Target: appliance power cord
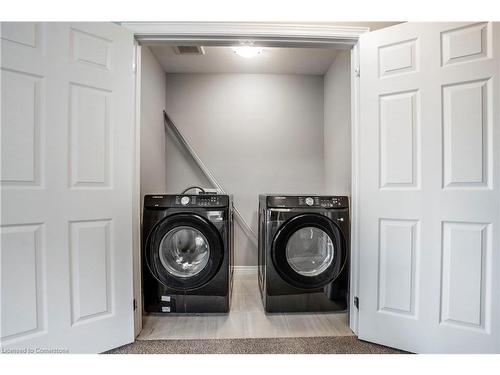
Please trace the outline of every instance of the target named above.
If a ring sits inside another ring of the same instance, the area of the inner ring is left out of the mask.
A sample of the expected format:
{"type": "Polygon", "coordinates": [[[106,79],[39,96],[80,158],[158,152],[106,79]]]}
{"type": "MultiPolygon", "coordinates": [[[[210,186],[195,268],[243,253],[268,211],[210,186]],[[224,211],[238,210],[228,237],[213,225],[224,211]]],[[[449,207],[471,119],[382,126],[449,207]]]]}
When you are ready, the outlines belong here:
{"type": "Polygon", "coordinates": [[[205,191],[202,187],[198,186],[190,186],[188,187],[181,192],[181,194],[185,194],[188,191],[192,189],[197,189],[203,192],[204,194],[205,192],[205,191]]]}

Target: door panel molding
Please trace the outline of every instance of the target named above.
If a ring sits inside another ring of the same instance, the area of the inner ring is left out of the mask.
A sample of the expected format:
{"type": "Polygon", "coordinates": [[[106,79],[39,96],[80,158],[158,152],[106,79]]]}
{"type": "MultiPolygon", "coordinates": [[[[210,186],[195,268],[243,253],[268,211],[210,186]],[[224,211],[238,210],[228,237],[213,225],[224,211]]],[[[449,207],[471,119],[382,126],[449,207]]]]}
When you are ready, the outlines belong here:
{"type": "Polygon", "coordinates": [[[28,350],[58,348],[64,352],[89,353],[101,352],[133,341],[132,209],[133,193],[134,109],[133,36],[131,32],[113,23],[58,23],[2,23],[2,82],[2,157],[1,232],[2,280],[1,289],[3,347],[10,349],[22,348],[28,350]]]}
{"type": "Polygon", "coordinates": [[[354,165],[358,166],[358,178],[354,181],[358,199],[357,230],[360,265],[358,334],[361,339],[418,353],[500,353],[500,322],[492,317],[500,315],[500,273],[490,271],[500,269],[500,143],[500,24],[495,22],[483,23],[414,23],[410,22],[366,34],[360,37],[361,75],[360,80],[361,110],[354,165]]]}

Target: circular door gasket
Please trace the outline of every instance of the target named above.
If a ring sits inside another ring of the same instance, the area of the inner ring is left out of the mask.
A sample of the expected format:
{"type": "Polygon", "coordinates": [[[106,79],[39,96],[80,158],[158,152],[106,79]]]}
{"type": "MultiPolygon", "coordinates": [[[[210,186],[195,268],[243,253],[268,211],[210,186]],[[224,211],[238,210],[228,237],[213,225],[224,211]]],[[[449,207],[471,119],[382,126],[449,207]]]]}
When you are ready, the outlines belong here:
{"type": "Polygon", "coordinates": [[[151,231],[146,240],[145,257],[146,263],[152,275],[161,283],[166,287],[182,291],[195,289],[204,285],[216,275],[222,263],[224,255],[224,245],[220,234],[216,227],[207,219],[196,214],[190,213],[178,213],[166,217],[155,226],[151,231]],[[178,227],[191,228],[202,234],[208,243],[209,253],[208,261],[202,270],[190,277],[180,277],[173,274],[164,266],[160,258],[160,246],[164,237],[178,227]]]}
{"type": "Polygon", "coordinates": [[[304,213],[291,218],[281,225],[275,235],[272,244],[271,253],[274,266],[281,278],[293,286],[303,289],[313,289],[322,287],[328,284],[337,278],[344,268],[347,259],[346,242],[339,227],[330,219],[324,215],[313,213],[304,213]],[[287,260],[287,245],[290,238],[295,233],[301,229],[310,227],[316,228],[326,233],[332,242],[335,249],[332,262],[323,272],[313,276],[303,275],[294,270],[287,260]]]}

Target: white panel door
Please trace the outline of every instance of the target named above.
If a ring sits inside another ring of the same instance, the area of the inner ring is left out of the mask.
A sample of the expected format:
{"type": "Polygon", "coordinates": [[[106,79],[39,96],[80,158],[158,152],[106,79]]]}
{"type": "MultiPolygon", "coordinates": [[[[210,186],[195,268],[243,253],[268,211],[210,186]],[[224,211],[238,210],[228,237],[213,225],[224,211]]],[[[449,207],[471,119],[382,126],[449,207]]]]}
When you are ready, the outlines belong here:
{"type": "Polygon", "coordinates": [[[360,253],[359,338],[414,352],[453,353],[475,353],[500,352],[500,106],[499,102],[500,38],[499,23],[407,23],[362,35],[360,42],[360,77],[361,103],[358,158],[359,162],[359,247],[360,253]]]}
{"type": "Polygon", "coordinates": [[[109,23],[1,23],[1,331],[1,345],[3,350],[19,349],[34,352],[50,349],[73,352],[100,352],[133,341],[132,250],[132,186],[134,158],[134,114],[133,35],[122,27],[109,23]]]}

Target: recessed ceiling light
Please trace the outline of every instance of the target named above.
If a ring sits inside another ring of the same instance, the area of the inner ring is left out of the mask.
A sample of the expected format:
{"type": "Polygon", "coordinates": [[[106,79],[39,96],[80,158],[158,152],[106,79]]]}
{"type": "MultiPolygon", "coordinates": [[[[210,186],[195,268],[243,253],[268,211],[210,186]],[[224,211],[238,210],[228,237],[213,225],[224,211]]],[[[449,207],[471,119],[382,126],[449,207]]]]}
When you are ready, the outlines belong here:
{"type": "Polygon", "coordinates": [[[232,48],[235,54],[236,54],[244,58],[251,58],[256,56],[262,53],[263,49],[264,48],[252,46],[237,46],[239,47],[234,47],[232,48]]]}

